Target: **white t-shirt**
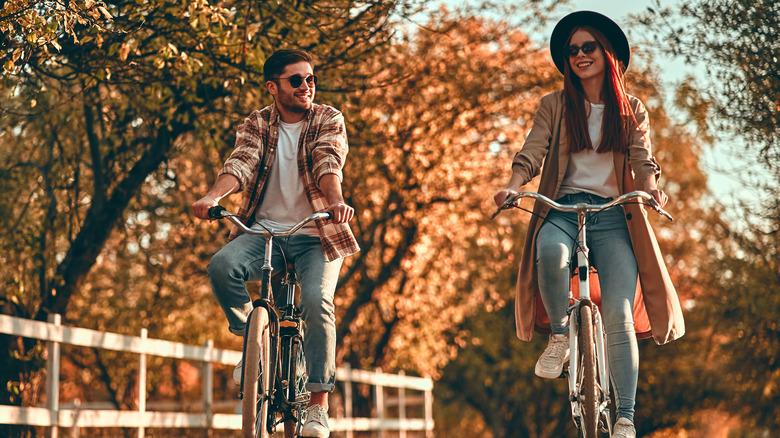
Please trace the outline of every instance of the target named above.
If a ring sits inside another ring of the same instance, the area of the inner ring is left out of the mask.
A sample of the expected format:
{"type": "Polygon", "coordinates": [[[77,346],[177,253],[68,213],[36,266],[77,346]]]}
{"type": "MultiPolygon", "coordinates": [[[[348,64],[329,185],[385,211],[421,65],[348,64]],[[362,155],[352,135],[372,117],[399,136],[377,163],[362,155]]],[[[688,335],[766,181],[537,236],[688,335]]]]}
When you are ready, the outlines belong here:
{"type": "MultiPolygon", "coordinates": [[[[259,228],[259,223],[271,230],[279,231],[288,229],[314,212],[309,202],[304,185],[299,173],[297,159],[300,137],[305,120],[291,124],[280,121],[279,136],[276,154],[268,177],[265,184],[263,199],[255,212],[255,224],[252,228],[259,228]]],[[[301,235],[320,236],[315,224],[311,222],[295,234],[301,235]]]]}
{"type": "Polygon", "coordinates": [[[590,103],[591,110],[588,119],[588,130],[593,149],[587,149],[570,155],[568,165],[559,193],[561,195],[584,192],[607,198],[613,198],[619,195],[614,167],[613,153],[597,153],[594,148],[598,148],[601,137],[602,124],[604,109],[604,105],[590,103]]]}

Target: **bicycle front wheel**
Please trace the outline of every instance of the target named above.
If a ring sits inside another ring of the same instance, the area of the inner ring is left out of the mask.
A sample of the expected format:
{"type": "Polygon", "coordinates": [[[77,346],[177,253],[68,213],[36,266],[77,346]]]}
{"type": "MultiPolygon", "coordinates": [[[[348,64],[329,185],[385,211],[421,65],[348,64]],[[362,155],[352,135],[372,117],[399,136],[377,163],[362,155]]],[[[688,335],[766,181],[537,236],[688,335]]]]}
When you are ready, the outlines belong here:
{"type": "Polygon", "coordinates": [[[582,418],[579,424],[583,436],[587,438],[593,438],[597,436],[598,430],[598,420],[596,396],[597,383],[596,378],[596,373],[594,331],[592,308],[588,303],[580,307],[579,316],[578,352],[580,373],[579,386],[579,400],[582,418]]]}
{"type": "Polygon", "coordinates": [[[243,363],[243,371],[242,432],[244,438],[268,438],[267,424],[270,394],[270,352],[271,354],[269,323],[269,316],[266,309],[258,306],[250,315],[246,330],[247,342],[245,355],[243,363]]]}

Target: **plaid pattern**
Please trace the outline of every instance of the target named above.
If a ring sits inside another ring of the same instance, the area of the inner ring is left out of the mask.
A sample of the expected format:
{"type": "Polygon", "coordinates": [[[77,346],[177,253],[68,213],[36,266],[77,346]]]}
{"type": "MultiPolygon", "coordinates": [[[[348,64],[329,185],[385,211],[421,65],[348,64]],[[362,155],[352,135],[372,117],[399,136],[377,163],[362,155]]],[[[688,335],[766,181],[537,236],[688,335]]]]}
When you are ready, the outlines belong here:
{"type": "MultiPolygon", "coordinates": [[[[254,213],[261,201],[265,184],[278,147],[280,119],[275,105],[270,105],[249,115],[238,129],[235,148],[225,163],[219,174],[230,174],[236,177],[241,184],[240,191],[244,191],[242,203],[237,215],[249,227],[254,220],[254,213]]],[[[335,174],[343,180],[342,170],[348,150],[346,130],[342,114],[337,110],[328,106],[315,104],[307,113],[300,141],[297,159],[298,167],[310,204],[316,213],[327,209],[328,201],[316,183],[325,174],[335,174]]],[[[316,223],[324,249],[326,260],[330,261],[359,252],[358,244],[348,224],[326,224],[318,220],[316,223]]],[[[229,240],[236,238],[242,232],[235,226],[231,229],[229,240]]]]}

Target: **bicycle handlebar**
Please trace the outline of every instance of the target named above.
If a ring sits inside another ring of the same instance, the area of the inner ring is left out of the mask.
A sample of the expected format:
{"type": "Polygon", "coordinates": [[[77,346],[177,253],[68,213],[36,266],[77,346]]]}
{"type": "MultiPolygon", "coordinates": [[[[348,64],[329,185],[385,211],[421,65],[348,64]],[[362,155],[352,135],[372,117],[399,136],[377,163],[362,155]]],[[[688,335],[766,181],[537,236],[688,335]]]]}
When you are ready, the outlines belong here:
{"type": "Polygon", "coordinates": [[[670,214],[661,208],[657,201],[650,195],[643,191],[633,191],[620,196],[602,205],[591,205],[582,203],[576,204],[560,204],[543,195],[534,192],[526,191],[522,191],[507,197],[503,204],[492,214],[491,219],[496,217],[502,211],[513,206],[517,206],[517,201],[524,197],[529,197],[542,202],[552,208],[560,211],[577,212],[598,212],[615,206],[624,204],[635,198],[639,198],[644,201],[643,203],[670,220],[674,220],[670,214]]]}
{"type": "Polygon", "coordinates": [[[228,212],[224,207],[217,205],[208,210],[209,217],[219,220],[220,219],[226,218],[244,232],[248,234],[278,237],[282,237],[291,235],[310,222],[317,220],[324,220],[333,218],[331,213],[322,212],[313,214],[302,220],[287,230],[279,232],[265,229],[258,230],[247,227],[238,217],[228,212]]]}

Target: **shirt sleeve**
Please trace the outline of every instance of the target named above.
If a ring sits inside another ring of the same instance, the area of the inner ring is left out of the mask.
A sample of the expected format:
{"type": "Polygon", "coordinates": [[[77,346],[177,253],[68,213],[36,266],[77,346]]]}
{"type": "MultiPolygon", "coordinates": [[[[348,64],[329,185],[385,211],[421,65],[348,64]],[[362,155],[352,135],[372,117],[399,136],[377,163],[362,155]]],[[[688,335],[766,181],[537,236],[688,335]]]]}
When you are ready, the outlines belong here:
{"type": "Polygon", "coordinates": [[[553,110],[551,101],[552,95],[548,95],[541,99],[540,105],[535,116],[532,128],[525,140],[522,149],[515,154],[512,164],[512,171],[522,176],[523,186],[540,173],[543,162],[549,150],[550,142],[552,138],[552,132],[553,110]]]}
{"type": "Polygon", "coordinates": [[[629,163],[634,175],[635,182],[638,186],[652,176],[659,180],[661,173],[661,167],[652,155],[652,150],[650,138],[650,124],[648,112],[642,102],[638,99],[632,97],[632,108],[637,124],[630,134],[629,155],[629,163]]]}
{"type": "Polygon", "coordinates": [[[335,114],[329,115],[319,126],[312,150],[312,163],[313,161],[312,173],[317,184],[321,177],[327,174],[336,174],[340,181],[343,180],[343,168],[346,157],[348,153],[348,144],[346,130],[343,115],[337,111],[335,114]]]}
{"type": "Polygon", "coordinates": [[[225,162],[222,169],[220,170],[219,175],[228,174],[235,176],[238,180],[241,186],[239,191],[243,190],[261,159],[263,139],[259,122],[259,114],[256,110],[248,117],[244,121],[237,131],[234,150],[225,162]]]}

